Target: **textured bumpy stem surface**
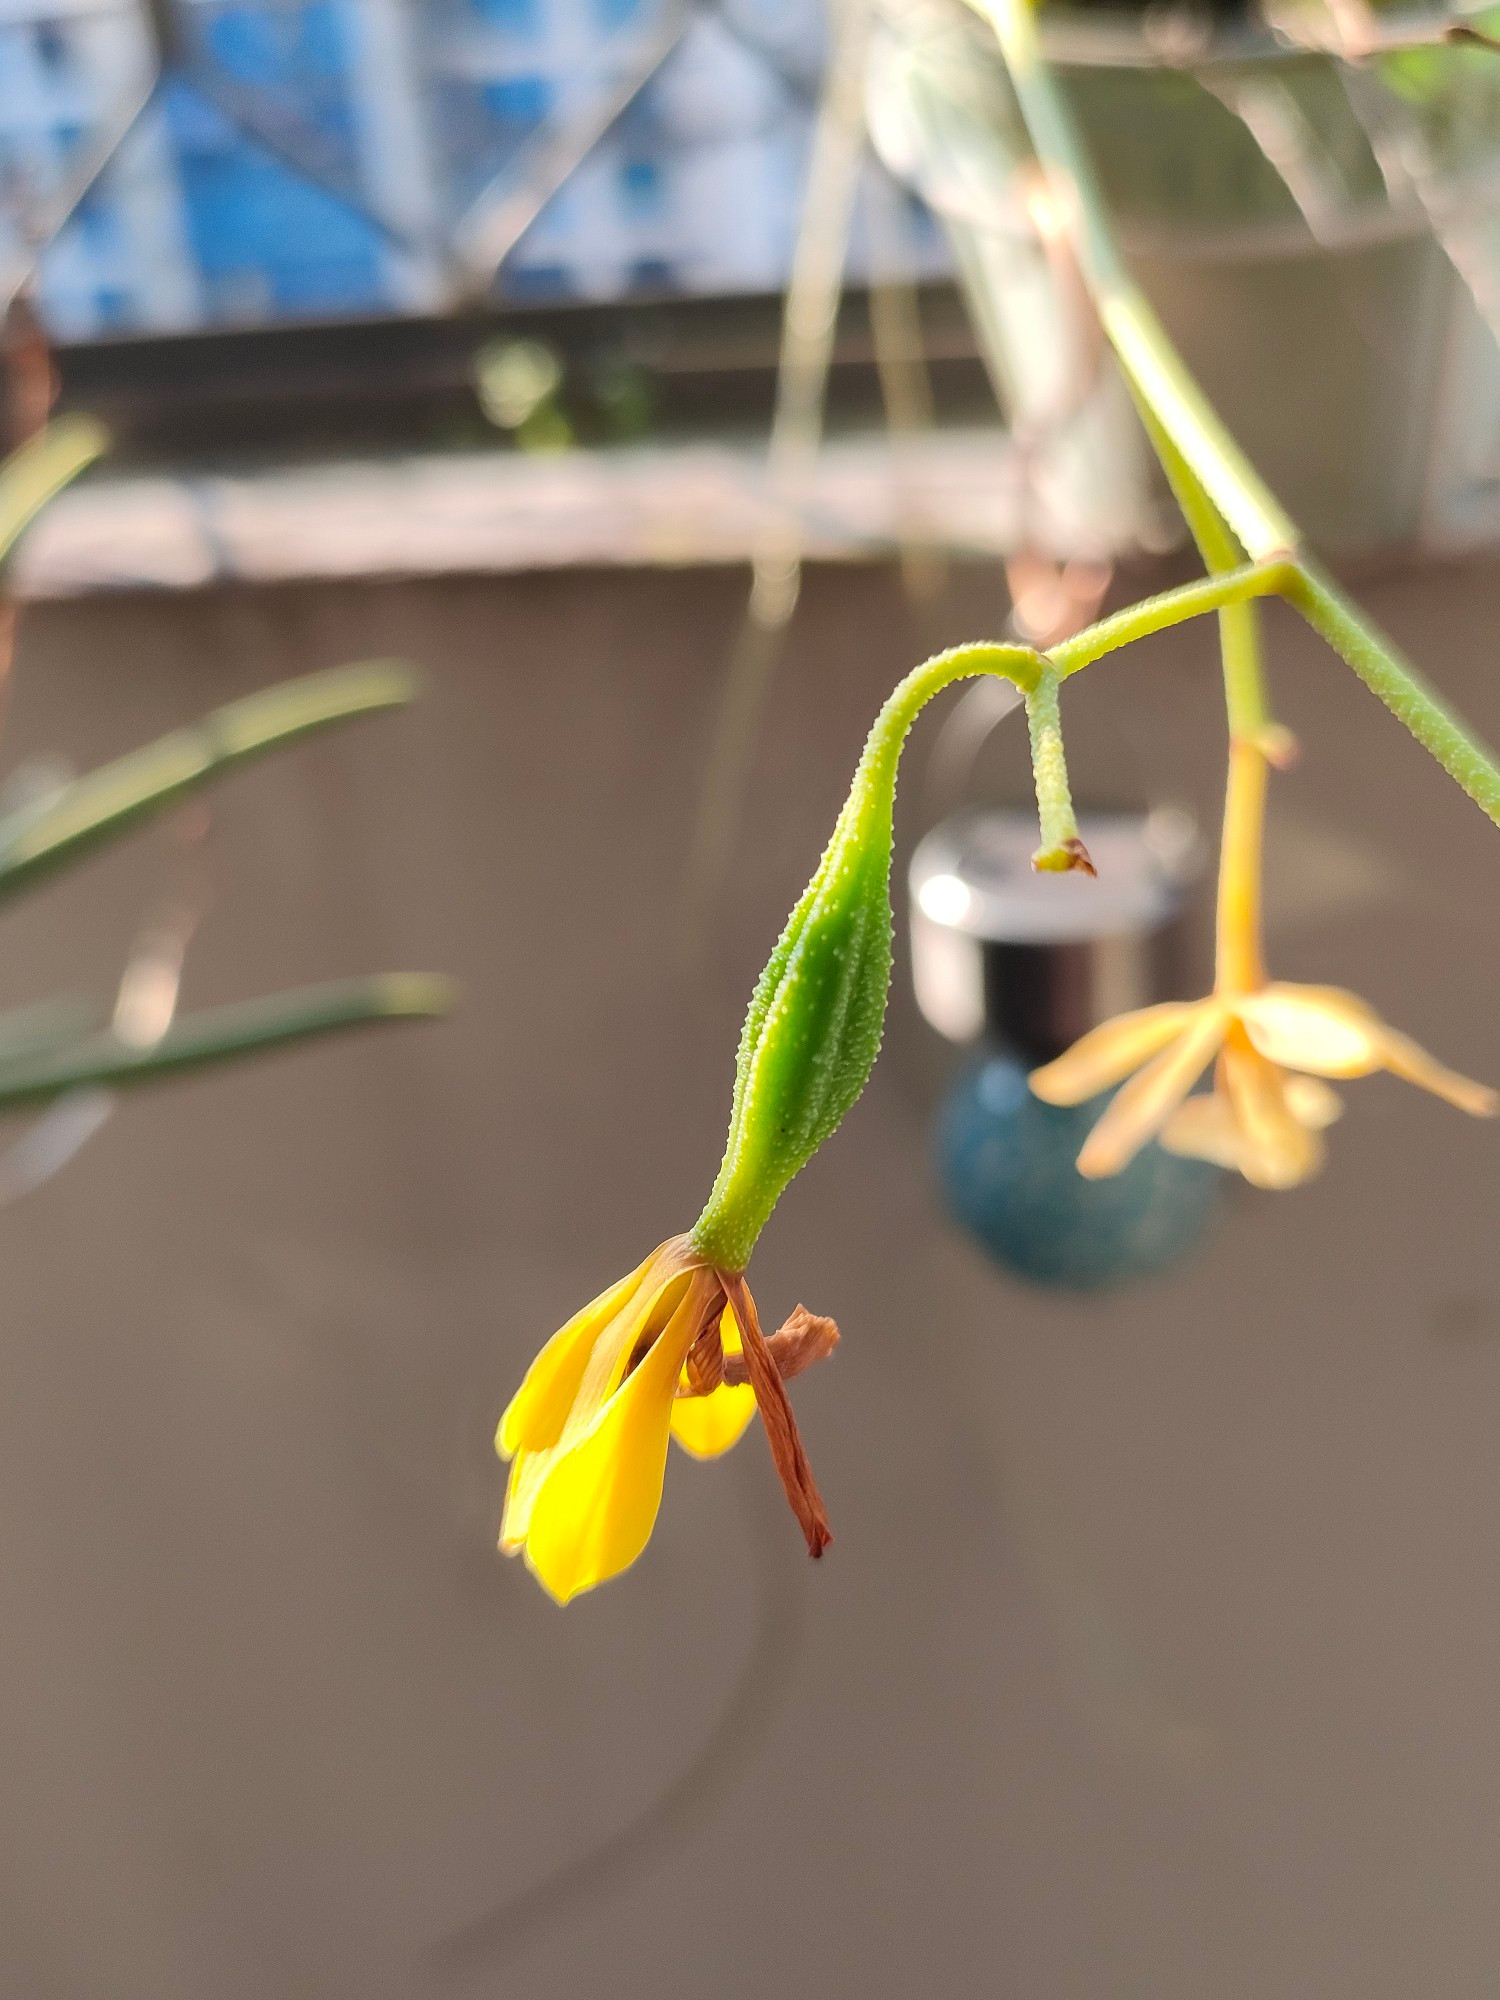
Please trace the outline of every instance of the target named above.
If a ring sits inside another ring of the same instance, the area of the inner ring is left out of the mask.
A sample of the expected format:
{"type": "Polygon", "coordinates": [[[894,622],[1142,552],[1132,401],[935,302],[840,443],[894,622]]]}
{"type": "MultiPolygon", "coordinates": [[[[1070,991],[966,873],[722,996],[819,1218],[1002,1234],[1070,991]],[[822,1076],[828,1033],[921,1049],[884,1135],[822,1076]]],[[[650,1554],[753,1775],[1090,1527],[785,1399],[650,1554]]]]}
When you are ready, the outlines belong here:
{"type": "Polygon", "coordinates": [[[1042,842],[1032,861],[1035,868],[1050,872],[1064,872],[1080,867],[1092,875],[1094,870],[1078,831],[1065,760],[1058,697],[1060,676],[1053,667],[1045,668],[1025,701],[1042,842]]]}
{"type": "MultiPolygon", "coordinates": [[[[743,1270],[758,1235],[785,1186],[838,1125],[863,1088],[880,1048],[892,959],[892,922],[889,892],[895,784],[901,749],[913,721],[927,701],[957,680],[987,674],[1011,680],[1030,701],[1050,668],[1028,647],[978,643],[940,654],[907,676],[887,700],[873,726],[828,846],[756,985],[742,1033],[726,1151],[708,1203],[692,1233],[693,1246],[723,1270],[743,1270]]],[[[1054,816],[1067,796],[1057,743],[1058,769],[1047,780],[1054,816]]]]}
{"type": "Polygon", "coordinates": [[[1290,578],[1283,593],[1434,758],[1495,823],[1500,824],[1500,770],[1490,752],[1397,649],[1315,566],[1303,561],[1290,578]]]}

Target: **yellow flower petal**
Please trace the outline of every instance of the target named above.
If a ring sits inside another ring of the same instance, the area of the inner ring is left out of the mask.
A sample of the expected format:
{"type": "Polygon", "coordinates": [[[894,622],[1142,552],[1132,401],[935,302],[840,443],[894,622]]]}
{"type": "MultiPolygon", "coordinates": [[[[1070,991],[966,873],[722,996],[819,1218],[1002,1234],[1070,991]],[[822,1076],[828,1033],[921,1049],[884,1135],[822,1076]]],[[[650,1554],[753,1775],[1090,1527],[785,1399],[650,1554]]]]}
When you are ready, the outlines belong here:
{"type": "MultiPolygon", "coordinates": [[[[739,1439],[756,1412],[754,1389],[747,1384],[732,1386],[722,1384],[707,1396],[679,1397],[674,1401],[670,1429],[678,1444],[695,1457],[708,1460],[729,1450],[739,1439]]],[[[719,1326],[724,1354],[741,1354],[742,1337],[731,1308],[726,1306],[719,1326]]]]}
{"type": "Polygon", "coordinates": [[[1088,1032],[1059,1058],[1032,1071],[1029,1081],[1032,1091],[1045,1102],[1066,1107],[1081,1103],[1119,1082],[1160,1050],[1183,1028],[1196,1008],[1188,1003],[1171,1002],[1121,1015],[1088,1032]]]}
{"type": "Polygon", "coordinates": [[[506,1493],[499,1536],[499,1548],[506,1554],[513,1555],[523,1547],[529,1530],[534,1500],[557,1454],[554,1448],[539,1450],[520,1449],[512,1460],[506,1493]]]}
{"type": "Polygon", "coordinates": [[[1458,1108],[1476,1116],[1495,1116],[1500,1110],[1500,1093],[1447,1068],[1431,1056],[1410,1038],[1381,1024],[1379,1048],[1382,1065],[1397,1076],[1437,1095],[1458,1108]]]}
{"type": "Polygon", "coordinates": [[[1160,1135],[1160,1145],[1175,1154],[1204,1160],[1239,1173],[1256,1185],[1283,1188],[1306,1178],[1321,1162],[1321,1142],[1307,1137],[1336,1119],[1342,1108],[1336,1095],[1318,1079],[1276,1071],[1285,1116],[1290,1118],[1301,1133],[1287,1131],[1283,1117],[1272,1107],[1245,1104],[1258,1090],[1254,1079],[1242,1087],[1238,1101],[1231,1093],[1227,1077],[1254,1052],[1226,1050],[1223,1057],[1224,1075],[1215,1091],[1190,1097],[1174,1112],[1160,1135]]]}
{"type": "Polygon", "coordinates": [[[557,1443],[580,1386],[596,1339],[631,1296],[655,1258],[655,1252],[632,1273],[602,1293],[551,1337],[534,1361],[502,1417],[496,1435],[496,1452],[508,1459],[519,1450],[542,1450],[557,1443]]]}
{"type": "Polygon", "coordinates": [[[619,1573],[636,1559],[647,1543],[659,1508],[676,1386],[690,1345],[700,1328],[703,1300],[699,1282],[693,1282],[670,1321],[636,1367],[596,1413],[586,1432],[557,1450],[532,1502],[525,1551],[527,1562],[549,1593],[561,1603],[619,1573]]]}
{"type": "Polygon", "coordinates": [[[1307,1129],[1317,1131],[1325,1130],[1342,1116],[1343,1104],[1337,1093],[1318,1077],[1292,1072],[1285,1075],[1283,1084],[1285,1100],[1290,1113],[1307,1129]]]}
{"type": "Polygon", "coordinates": [[[1228,1169],[1239,1171],[1242,1151],[1241,1135],[1228,1100],[1217,1090],[1190,1096],[1173,1112],[1159,1135],[1159,1142],[1166,1150],[1183,1157],[1198,1158],[1228,1169]]]}
{"type": "Polygon", "coordinates": [[[1239,1172],[1254,1185],[1271,1190],[1295,1186],[1319,1172],[1325,1152],[1320,1136],[1296,1117],[1286,1101],[1286,1073],[1250,1045],[1231,1043],[1225,1048],[1221,1083],[1240,1137],[1239,1172]]]}
{"type": "Polygon", "coordinates": [[[1163,1126],[1213,1058],[1226,1030],[1224,1007],[1210,1001],[1185,1010],[1190,1019],[1175,1041],[1122,1087],[1091,1132],[1077,1160],[1078,1171],[1086,1177],[1099,1178],[1119,1172],[1163,1126]]]}
{"type": "Polygon", "coordinates": [[[1273,984],[1236,1002],[1236,1011],[1256,1049],[1276,1064],[1325,1076],[1354,1077],[1369,1074],[1383,1065],[1379,1046],[1384,1024],[1358,996],[1333,988],[1273,984]]]}
{"type": "Polygon", "coordinates": [[[566,1451],[592,1426],[599,1410],[618,1388],[638,1350],[655,1343],[678,1312],[690,1285],[675,1243],[661,1250],[631,1300],[597,1338],[557,1448],[566,1451]]]}
{"type": "Polygon", "coordinates": [[[631,1277],[596,1301],[548,1343],[531,1374],[541,1371],[536,1399],[511,1417],[527,1391],[525,1383],[501,1424],[496,1447],[504,1454],[507,1438],[516,1439],[500,1534],[500,1548],[510,1554],[523,1545],[529,1532],[533,1505],[552,1463],[588,1429],[608,1397],[616,1390],[638,1346],[660,1331],[681,1302],[697,1259],[680,1237],[661,1245],[631,1277]],[[552,1430],[562,1397],[568,1398],[560,1428],[552,1430]],[[552,1372],[541,1367],[555,1350],[552,1372]],[[617,1310],[607,1316],[610,1300],[618,1299],[617,1310]]]}
{"type": "Polygon", "coordinates": [[[1238,1003],[1238,1012],[1254,1045],[1275,1062],[1326,1076],[1361,1076],[1383,1068],[1435,1094],[1472,1115],[1491,1116],[1500,1111],[1500,1094],[1444,1066],[1408,1037],[1387,1025],[1358,997],[1338,989],[1274,985],[1238,1003]]]}

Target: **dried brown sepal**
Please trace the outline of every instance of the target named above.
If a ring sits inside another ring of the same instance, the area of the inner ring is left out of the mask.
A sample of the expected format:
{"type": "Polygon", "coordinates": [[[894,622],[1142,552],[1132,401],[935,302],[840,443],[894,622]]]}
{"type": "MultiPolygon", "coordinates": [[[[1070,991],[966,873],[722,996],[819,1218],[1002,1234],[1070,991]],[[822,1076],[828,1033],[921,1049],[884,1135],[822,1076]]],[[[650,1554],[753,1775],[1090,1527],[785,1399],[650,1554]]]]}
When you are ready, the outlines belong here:
{"type": "MultiPolygon", "coordinates": [[[[799,1304],[779,1329],[764,1340],[782,1382],[788,1381],[832,1354],[841,1339],[835,1321],[813,1313],[799,1304]]],[[[743,1353],[726,1354],[721,1343],[719,1316],[715,1312],[690,1349],[685,1369],[686,1380],[675,1391],[679,1399],[711,1395],[719,1386],[741,1387],[750,1385],[750,1374],[743,1353]]]]}
{"type": "MultiPolygon", "coordinates": [[[[782,1381],[788,1381],[831,1354],[841,1338],[834,1320],[814,1314],[799,1304],[780,1328],[764,1342],[782,1381]]],[[[751,1380],[743,1354],[723,1356],[722,1379],[728,1386],[743,1386],[751,1380]]]]}
{"type": "Polygon", "coordinates": [[[760,1327],[753,1299],[742,1278],[724,1272],[721,1279],[741,1330],[747,1371],[774,1461],[789,1502],[802,1528],[810,1556],[818,1558],[833,1539],[824,1503],[821,1499],[776,1362],[760,1327]]]}

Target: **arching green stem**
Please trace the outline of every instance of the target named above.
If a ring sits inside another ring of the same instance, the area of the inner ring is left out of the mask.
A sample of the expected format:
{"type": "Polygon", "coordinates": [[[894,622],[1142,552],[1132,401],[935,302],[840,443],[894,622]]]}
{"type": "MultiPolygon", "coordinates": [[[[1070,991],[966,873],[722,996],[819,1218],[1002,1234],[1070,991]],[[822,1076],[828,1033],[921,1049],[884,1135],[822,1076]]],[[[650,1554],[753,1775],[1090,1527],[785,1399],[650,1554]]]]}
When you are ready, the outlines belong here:
{"type": "MultiPolygon", "coordinates": [[[[1083,282],[1150,429],[1170,481],[1210,570],[1227,572],[1239,560],[1235,542],[1259,564],[1286,557],[1292,566],[1277,587],[1485,812],[1500,824],[1500,766],[1398,651],[1329,579],[1301,556],[1301,533],[1231,437],[1181,359],[1118,253],[1103,200],[1071,112],[1042,51],[1031,0],[970,0],[996,32],[1037,157],[1047,173],[1083,282]]],[[[1252,591],[1223,606],[1226,687],[1232,735],[1252,738],[1265,726],[1252,591]]]]}
{"type": "Polygon", "coordinates": [[[1258,564],[1248,564],[1151,596],[1101,620],[1052,648],[1046,657],[1064,680],[1102,656],[1146,636],[1202,615],[1244,605],[1256,598],[1287,594],[1298,567],[1286,557],[1258,564]]]}
{"type": "Polygon", "coordinates": [[[1069,109],[1044,57],[1029,0],[970,0],[996,32],[1037,157],[1046,170],[1083,277],[1107,335],[1134,390],[1159,421],[1247,553],[1258,559],[1296,546],[1297,529],[1228,432],[1173,347],[1145,297],[1128,274],[1114,241],[1102,196],[1069,109]]]}

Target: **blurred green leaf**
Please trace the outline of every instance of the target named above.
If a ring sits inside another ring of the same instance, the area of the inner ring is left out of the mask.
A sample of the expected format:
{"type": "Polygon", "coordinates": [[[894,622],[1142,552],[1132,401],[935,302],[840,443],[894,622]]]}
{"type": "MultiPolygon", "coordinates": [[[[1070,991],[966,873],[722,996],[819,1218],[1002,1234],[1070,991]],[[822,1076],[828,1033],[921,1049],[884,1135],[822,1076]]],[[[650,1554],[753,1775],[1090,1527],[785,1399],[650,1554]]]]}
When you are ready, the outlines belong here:
{"type": "Polygon", "coordinates": [[[72,996],[47,1001],[0,1013],[0,1071],[19,1060],[28,1060],[78,1042],[95,1026],[99,1018],[98,1009],[81,997],[72,996]]]}
{"type": "Polygon", "coordinates": [[[53,497],[108,448],[108,434],[96,420],[78,413],[55,419],[0,464],[0,560],[7,556],[22,532],[53,497]]]}
{"type": "Polygon", "coordinates": [[[68,1047],[21,1060],[0,1060],[0,1111],[42,1104],[72,1089],[88,1086],[116,1089],[137,1086],[352,1029],[441,1016],[450,1010],[455,992],[448,981],[426,974],[387,974],[327,983],[182,1017],[154,1046],[134,1049],[106,1031],[68,1047]]]}
{"type": "Polygon", "coordinates": [[[412,670],[398,661],[376,661],[329,670],[272,687],[233,703],[75,781],[41,805],[0,818],[0,899],[18,893],[44,871],[67,863],[244,762],[325,727],[409,702],[416,690],[412,670]]]}

